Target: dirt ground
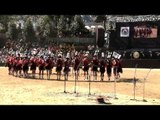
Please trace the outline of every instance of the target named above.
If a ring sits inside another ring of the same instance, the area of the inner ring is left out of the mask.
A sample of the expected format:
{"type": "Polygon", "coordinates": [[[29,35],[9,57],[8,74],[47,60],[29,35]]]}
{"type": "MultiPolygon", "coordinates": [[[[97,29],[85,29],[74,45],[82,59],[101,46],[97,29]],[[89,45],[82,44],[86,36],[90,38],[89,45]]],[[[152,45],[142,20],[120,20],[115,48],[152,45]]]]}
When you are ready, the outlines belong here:
{"type": "Polygon", "coordinates": [[[64,77],[62,76],[60,81],[56,80],[55,70],[53,71],[53,75],[51,76],[51,80],[47,80],[45,75],[45,79],[43,80],[38,79],[38,74],[36,75],[37,79],[28,79],[16,77],[8,75],[8,71],[7,67],[0,67],[0,104],[3,105],[160,105],[160,84],[159,77],[160,69],[152,69],[150,72],[150,69],[137,69],[136,74],[136,78],[137,80],[135,90],[135,95],[134,92],[134,87],[133,80],[135,69],[131,69],[123,68],[123,73],[120,78],[120,79],[115,82],[113,78],[109,82],[105,72],[105,79],[102,83],[99,76],[97,81],[93,81],[93,79],[91,76],[91,82],[85,81],[81,71],[80,73],[81,75],[79,79],[76,83],[76,89],[75,86],[74,75],[70,72],[69,80],[66,83],[66,93],[64,93],[64,77]],[[107,104],[101,104],[96,100],[100,95],[107,104]],[[144,79],[147,75],[148,71],[149,72],[148,76],[145,81],[145,90],[144,87],[144,79]],[[90,89],[88,88],[90,84],[90,89]],[[145,101],[142,100],[147,100],[145,101]]]}

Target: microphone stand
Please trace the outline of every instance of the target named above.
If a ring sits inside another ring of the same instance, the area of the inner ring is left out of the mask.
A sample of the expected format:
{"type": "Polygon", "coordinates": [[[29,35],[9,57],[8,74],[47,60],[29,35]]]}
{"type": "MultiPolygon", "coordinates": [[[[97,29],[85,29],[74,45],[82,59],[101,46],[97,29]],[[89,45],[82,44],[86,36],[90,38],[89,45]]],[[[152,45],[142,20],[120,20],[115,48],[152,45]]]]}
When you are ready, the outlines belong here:
{"type": "Polygon", "coordinates": [[[66,78],[65,76],[64,85],[64,93],[66,93],[66,78]]]}
{"type": "Polygon", "coordinates": [[[133,92],[134,92],[133,96],[134,98],[130,100],[137,100],[135,98],[135,94],[136,82],[136,71],[138,64],[136,64],[135,67],[135,69],[133,81],[133,92]]]}
{"type": "Polygon", "coordinates": [[[151,67],[150,69],[145,78],[144,77],[144,81],[143,84],[144,82],[143,87],[143,102],[147,102],[148,101],[144,99],[145,97],[145,83],[148,76],[151,70],[151,67]]]}
{"type": "Polygon", "coordinates": [[[118,67],[116,67],[116,76],[114,78],[114,99],[118,99],[116,96],[116,80],[118,67]]]}

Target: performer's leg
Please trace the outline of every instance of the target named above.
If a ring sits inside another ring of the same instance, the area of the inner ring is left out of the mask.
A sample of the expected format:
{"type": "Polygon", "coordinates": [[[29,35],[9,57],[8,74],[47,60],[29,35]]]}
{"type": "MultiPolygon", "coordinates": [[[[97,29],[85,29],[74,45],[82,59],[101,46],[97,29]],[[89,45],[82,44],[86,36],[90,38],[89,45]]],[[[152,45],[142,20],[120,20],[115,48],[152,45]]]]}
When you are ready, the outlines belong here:
{"type": "Polygon", "coordinates": [[[87,81],[89,77],[88,74],[89,76],[88,71],[87,69],[87,71],[87,81]]]}
{"type": "Polygon", "coordinates": [[[59,72],[58,70],[58,80],[60,80],[61,74],[60,70],[59,72]]]}
{"type": "Polygon", "coordinates": [[[58,79],[58,70],[57,72],[57,81],[58,79]]]}
{"type": "Polygon", "coordinates": [[[44,79],[44,70],[42,70],[42,79],[44,79]]]}
{"type": "Polygon", "coordinates": [[[39,70],[39,79],[41,79],[41,70],[39,70]]]}
{"type": "Polygon", "coordinates": [[[49,78],[49,70],[47,68],[46,72],[47,70],[47,81],[49,78]]]}
{"type": "Polygon", "coordinates": [[[49,72],[49,80],[50,78],[52,73],[52,69],[50,69],[49,72]]]}

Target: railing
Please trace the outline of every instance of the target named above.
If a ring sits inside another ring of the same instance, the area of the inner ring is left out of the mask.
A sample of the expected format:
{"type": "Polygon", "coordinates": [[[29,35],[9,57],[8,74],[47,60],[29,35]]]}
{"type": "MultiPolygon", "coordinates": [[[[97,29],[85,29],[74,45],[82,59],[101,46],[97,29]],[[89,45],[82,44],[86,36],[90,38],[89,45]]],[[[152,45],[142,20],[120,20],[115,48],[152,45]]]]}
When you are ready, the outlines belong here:
{"type": "Polygon", "coordinates": [[[71,43],[79,45],[80,44],[95,44],[95,38],[77,38],[73,37],[75,38],[53,38],[52,42],[53,41],[55,43],[71,43]]]}

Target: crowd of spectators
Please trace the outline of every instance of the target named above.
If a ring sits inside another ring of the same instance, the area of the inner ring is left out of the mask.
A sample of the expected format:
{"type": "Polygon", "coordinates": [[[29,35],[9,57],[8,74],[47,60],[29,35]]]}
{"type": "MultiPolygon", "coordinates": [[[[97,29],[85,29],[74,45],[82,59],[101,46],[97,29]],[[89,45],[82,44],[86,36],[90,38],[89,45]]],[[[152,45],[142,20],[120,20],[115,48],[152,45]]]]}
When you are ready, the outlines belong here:
{"type": "Polygon", "coordinates": [[[31,56],[36,54],[37,56],[44,55],[42,56],[47,56],[48,54],[52,55],[56,55],[60,52],[64,53],[64,55],[68,52],[83,51],[92,50],[94,49],[94,45],[82,46],[75,46],[72,44],[73,45],[67,44],[63,44],[65,43],[59,44],[52,43],[50,44],[46,44],[42,46],[40,46],[37,42],[36,44],[30,43],[24,43],[20,41],[14,41],[8,40],[3,48],[0,49],[0,64],[3,63],[5,63],[6,57],[7,59],[8,54],[12,54],[17,55],[19,53],[22,55],[20,56],[26,55],[31,56]]]}

